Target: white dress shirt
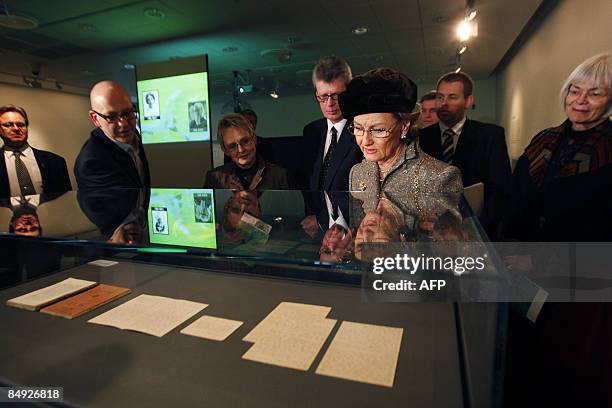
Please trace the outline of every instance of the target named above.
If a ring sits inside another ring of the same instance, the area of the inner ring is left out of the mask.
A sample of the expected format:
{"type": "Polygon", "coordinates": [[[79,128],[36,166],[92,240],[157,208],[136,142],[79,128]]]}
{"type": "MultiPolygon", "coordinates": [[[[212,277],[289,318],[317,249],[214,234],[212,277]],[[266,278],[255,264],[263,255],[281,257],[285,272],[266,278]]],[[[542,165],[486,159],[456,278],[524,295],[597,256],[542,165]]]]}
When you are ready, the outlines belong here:
{"type": "Polygon", "coordinates": [[[324,195],[328,213],[328,228],[331,228],[335,224],[337,224],[348,230],[348,224],[339,206],[338,207],[338,218],[334,221],[332,217],[333,211],[333,207],[330,199],[327,192],[324,192],[324,195]]]}
{"type": "MultiPolygon", "coordinates": [[[[25,164],[37,195],[43,193],[41,172],[32,149],[29,145],[21,150],[21,161],[25,164]]],[[[21,196],[21,191],[16,172],[14,152],[5,146],[4,149],[4,158],[6,166],[10,189],[11,196],[21,196]]]]}
{"type": "Polygon", "coordinates": [[[40,195],[28,195],[24,197],[10,197],[10,201],[12,209],[16,209],[25,204],[32,208],[36,210],[40,204],[40,195]]]}
{"type": "MultiPolygon", "coordinates": [[[[459,137],[461,133],[467,118],[465,115],[462,120],[461,120],[451,128],[454,132],[453,141],[453,152],[455,151],[458,143],[459,137]]],[[[444,141],[444,133],[449,127],[445,125],[442,121],[439,121],[441,142],[443,145],[444,141]]]]}
{"type": "Polygon", "coordinates": [[[329,148],[331,144],[332,136],[331,137],[332,131],[332,127],[335,127],[337,131],[337,142],[339,143],[340,138],[347,121],[346,119],[342,119],[342,120],[334,124],[327,118],[327,129],[328,129],[325,142],[324,153],[323,157],[325,157],[329,148]]]}

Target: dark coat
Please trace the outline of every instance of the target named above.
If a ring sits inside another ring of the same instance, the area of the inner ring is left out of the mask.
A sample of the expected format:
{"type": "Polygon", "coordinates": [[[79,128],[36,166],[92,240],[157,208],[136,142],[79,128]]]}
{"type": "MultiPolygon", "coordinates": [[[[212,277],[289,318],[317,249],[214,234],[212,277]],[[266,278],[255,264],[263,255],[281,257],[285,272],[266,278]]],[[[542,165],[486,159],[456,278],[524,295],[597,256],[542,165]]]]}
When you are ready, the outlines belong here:
{"type": "Polygon", "coordinates": [[[607,121],[595,128],[582,149],[576,153],[570,162],[553,177],[540,181],[538,176],[546,171],[537,171],[546,168],[544,149],[554,145],[570,127],[571,123],[567,121],[560,126],[547,129],[539,133],[532,141],[518,161],[514,172],[511,217],[508,227],[508,234],[523,241],[583,242],[600,241],[612,241],[612,217],[609,212],[612,207],[612,193],[609,187],[612,182],[612,121],[607,121]],[[574,168],[577,174],[571,173],[574,168]]]}
{"type": "MultiPolygon", "coordinates": [[[[333,154],[327,176],[323,186],[323,190],[328,191],[349,191],[349,174],[352,167],[363,160],[363,155],[356,142],[354,136],[349,133],[347,124],[344,128],[341,134],[333,154]]],[[[327,119],[322,118],[305,126],[303,130],[304,156],[307,162],[303,165],[308,173],[306,189],[313,191],[320,190],[319,185],[319,179],[324,159],[324,153],[327,130],[327,119]]]]}
{"type": "MultiPolygon", "coordinates": [[[[257,168],[257,172],[254,177],[249,190],[285,190],[291,188],[287,173],[285,169],[274,164],[268,163],[259,157],[256,164],[257,168]]],[[[204,188],[228,189],[245,190],[239,178],[236,174],[236,166],[232,161],[207,172],[204,183],[204,188]]]]}
{"type": "Polygon", "coordinates": [[[101,129],[97,128],[91,132],[90,137],[83,146],[75,162],[74,171],[79,189],[96,188],[149,188],[151,184],[148,163],[141,140],[139,142],[139,156],[144,168],[145,184],[143,185],[134,162],[128,153],[123,150],[103,133],[101,129]]]}
{"type": "MultiPolygon", "coordinates": [[[[511,190],[511,170],[504,129],[496,125],[467,119],[460,134],[453,158],[452,165],[457,167],[461,171],[463,183],[466,187],[480,182],[484,183],[484,204],[482,212],[479,218],[482,225],[491,239],[496,239],[498,228],[503,217],[506,212],[511,190]]],[[[420,130],[419,143],[423,151],[437,159],[441,160],[442,152],[440,128],[439,123],[420,130]]]]}
{"type": "MultiPolygon", "coordinates": [[[[60,156],[50,152],[32,148],[33,152],[41,173],[43,194],[53,193],[57,193],[69,191],[72,189],[65,159],[60,156]]],[[[2,154],[2,160],[0,160],[0,197],[5,198],[10,197],[10,188],[5,160],[4,159],[4,151],[3,147],[0,151],[2,154]]]]}

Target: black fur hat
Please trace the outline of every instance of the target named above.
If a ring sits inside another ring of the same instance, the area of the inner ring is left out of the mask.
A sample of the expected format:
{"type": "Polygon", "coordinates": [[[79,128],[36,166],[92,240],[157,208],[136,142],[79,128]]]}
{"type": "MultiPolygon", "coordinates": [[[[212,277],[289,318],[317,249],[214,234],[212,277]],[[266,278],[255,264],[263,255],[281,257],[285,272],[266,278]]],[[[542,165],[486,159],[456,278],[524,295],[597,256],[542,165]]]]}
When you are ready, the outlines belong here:
{"type": "Polygon", "coordinates": [[[355,77],[350,81],[345,92],[339,95],[339,102],[343,117],[352,120],[355,116],[368,113],[378,113],[413,112],[417,99],[417,85],[401,72],[388,68],[377,68],[355,77]]]}

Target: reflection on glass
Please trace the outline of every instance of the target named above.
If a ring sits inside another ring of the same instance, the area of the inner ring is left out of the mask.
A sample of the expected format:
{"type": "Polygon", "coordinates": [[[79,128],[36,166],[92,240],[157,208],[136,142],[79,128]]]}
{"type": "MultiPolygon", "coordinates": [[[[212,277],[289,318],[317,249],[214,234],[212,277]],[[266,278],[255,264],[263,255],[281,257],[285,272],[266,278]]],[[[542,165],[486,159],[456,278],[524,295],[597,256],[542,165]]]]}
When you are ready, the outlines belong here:
{"type": "Polygon", "coordinates": [[[217,249],[216,238],[215,218],[213,190],[207,189],[151,189],[148,219],[150,243],[157,244],[212,249],[217,249]]]}

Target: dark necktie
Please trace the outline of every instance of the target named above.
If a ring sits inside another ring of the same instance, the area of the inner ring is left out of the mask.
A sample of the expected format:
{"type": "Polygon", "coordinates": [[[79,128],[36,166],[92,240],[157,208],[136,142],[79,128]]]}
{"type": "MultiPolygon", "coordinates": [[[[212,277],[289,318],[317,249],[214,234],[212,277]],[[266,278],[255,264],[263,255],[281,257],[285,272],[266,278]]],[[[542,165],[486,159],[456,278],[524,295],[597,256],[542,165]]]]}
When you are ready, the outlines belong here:
{"type": "Polygon", "coordinates": [[[331,158],[336,147],[337,143],[337,131],[335,127],[331,127],[331,142],[328,148],[328,150],[323,162],[323,164],[320,175],[319,185],[319,189],[322,190],[324,189],[325,180],[327,176],[328,171],[331,164],[331,158]]]}
{"type": "Polygon", "coordinates": [[[442,155],[442,161],[447,163],[451,163],[454,155],[453,140],[455,133],[452,129],[446,129],[443,134],[442,155]]]}
{"type": "Polygon", "coordinates": [[[26,166],[21,159],[22,152],[18,151],[14,151],[13,154],[15,158],[15,165],[16,173],[18,181],[20,188],[21,195],[24,196],[36,194],[31,178],[26,166]]]}

